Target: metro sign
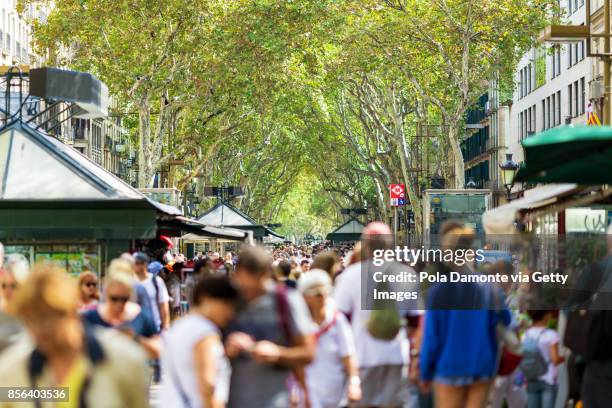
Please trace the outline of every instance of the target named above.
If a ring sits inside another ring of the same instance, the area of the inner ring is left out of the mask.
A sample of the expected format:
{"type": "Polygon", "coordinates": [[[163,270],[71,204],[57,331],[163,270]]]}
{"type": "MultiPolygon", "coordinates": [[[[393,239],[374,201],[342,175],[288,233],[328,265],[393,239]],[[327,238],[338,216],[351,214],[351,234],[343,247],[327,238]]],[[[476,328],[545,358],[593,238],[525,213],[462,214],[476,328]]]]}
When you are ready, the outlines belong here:
{"type": "Polygon", "coordinates": [[[405,205],[405,184],[390,184],[389,186],[390,196],[390,200],[391,206],[401,206],[405,205]]]}

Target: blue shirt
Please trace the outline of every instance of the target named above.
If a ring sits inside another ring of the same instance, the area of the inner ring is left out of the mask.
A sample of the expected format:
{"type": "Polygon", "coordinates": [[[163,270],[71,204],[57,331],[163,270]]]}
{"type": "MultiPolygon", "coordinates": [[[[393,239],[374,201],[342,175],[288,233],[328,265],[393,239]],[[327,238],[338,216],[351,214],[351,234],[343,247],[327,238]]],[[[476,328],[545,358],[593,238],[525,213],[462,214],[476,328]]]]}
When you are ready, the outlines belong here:
{"type": "Polygon", "coordinates": [[[439,283],[432,286],[428,293],[424,332],[420,356],[420,375],[423,380],[430,381],[437,377],[464,377],[489,378],[495,375],[498,348],[497,343],[496,326],[499,321],[508,326],[511,316],[508,309],[496,310],[496,304],[505,305],[501,291],[494,294],[492,285],[476,283],[439,283]],[[450,309],[452,307],[462,310],[450,309]]]}
{"type": "Polygon", "coordinates": [[[82,318],[88,323],[108,328],[117,328],[124,327],[130,329],[136,334],[143,337],[151,337],[158,334],[155,324],[150,316],[142,311],[133,319],[124,323],[120,326],[113,326],[104,320],[102,318],[97,309],[93,309],[82,314],[82,318]]]}

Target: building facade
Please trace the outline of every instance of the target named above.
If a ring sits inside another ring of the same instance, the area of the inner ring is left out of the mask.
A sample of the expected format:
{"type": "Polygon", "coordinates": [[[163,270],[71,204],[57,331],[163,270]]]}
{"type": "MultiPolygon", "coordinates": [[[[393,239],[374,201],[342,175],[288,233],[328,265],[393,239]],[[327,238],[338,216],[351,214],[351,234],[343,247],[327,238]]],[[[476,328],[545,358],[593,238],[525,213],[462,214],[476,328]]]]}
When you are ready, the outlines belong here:
{"type": "Polygon", "coordinates": [[[461,145],[465,166],[465,176],[466,184],[473,182],[476,188],[490,189],[493,193],[493,204],[497,205],[503,193],[503,187],[500,182],[499,175],[499,165],[502,161],[507,137],[510,130],[510,105],[512,101],[512,93],[501,90],[497,80],[490,81],[488,92],[480,97],[478,103],[469,110],[466,117],[466,137],[461,145]]]}
{"type": "MultiPolygon", "coordinates": [[[[590,99],[590,87],[594,77],[593,66],[586,54],[586,41],[564,44],[543,44],[530,50],[522,57],[516,70],[514,79],[515,87],[511,109],[510,131],[507,143],[507,153],[512,153],[514,162],[521,163],[524,159],[521,143],[524,139],[548,129],[567,124],[586,124],[587,112],[590,99]]],[[[562,0],[560,5],[564,8],[567,24],[580,25],[585,23],[585,9],[584,0],[562,0]]],[[[521,190],[523,186],[515,186],[515,191],[521,190]]]]}
{"type": "MultiPolygon", "coordinates": [[[[121,118],[115,114],[117,110],[116,102],[111,99],[110,114],[107,118],[85,119],[71,118],[66,105],[59,104],[50,109],[42,118],[46,123],[44,130],[49,134],[72,146],[90,159],[131,184],[136,184],[136,174],[132,165],[135,161],[135,149],[131,144],[127,131],[123,128],[121,118]]],[[[47,6],[30,4],[20,15],[17,11],[15,0],[0,0],[0,71],[5,72],[10,66],[17,66],[24,71],[44,65],[44,59],[34,54],[31,43],[31,20],[45,21],[49,13],[47,6]]],[[[31,107],[40,112],[46,108],[44,102],[31,107]]],[[[0,92],[5,92],[5,84],[0,84],[0,92]]]]}

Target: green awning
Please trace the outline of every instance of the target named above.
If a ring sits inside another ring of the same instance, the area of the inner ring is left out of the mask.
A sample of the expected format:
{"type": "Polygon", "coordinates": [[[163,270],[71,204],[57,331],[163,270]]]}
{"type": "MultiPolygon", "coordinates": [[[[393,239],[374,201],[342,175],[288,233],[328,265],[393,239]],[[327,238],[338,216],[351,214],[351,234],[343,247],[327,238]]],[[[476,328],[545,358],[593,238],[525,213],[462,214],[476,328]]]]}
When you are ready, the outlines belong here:
{"type": "Polygon", "coordinates": [[[565,126],[552,129],[526,139],[522,143],[525,155],[525,161],[522,165],[516,177],[516,181],[552,183],[605,184],[612,183],[612,127],[602,126],[589,126],[569,127],[565,126]]]}

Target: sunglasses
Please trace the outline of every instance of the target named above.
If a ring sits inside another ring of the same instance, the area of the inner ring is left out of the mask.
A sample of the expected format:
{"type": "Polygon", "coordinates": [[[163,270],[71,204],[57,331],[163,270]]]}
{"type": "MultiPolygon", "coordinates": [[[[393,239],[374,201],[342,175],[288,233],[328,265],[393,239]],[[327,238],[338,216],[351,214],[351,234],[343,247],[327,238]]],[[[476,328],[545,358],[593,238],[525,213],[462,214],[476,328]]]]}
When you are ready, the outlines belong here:
{"type": "Polygon", "coordinates": [[[18,286],[17,283],[8,284],[4,283],[3,282],[1,286],[3,290],[5,290],[9,288],[15,290],[16,290],[18,286]]]}
{"type": "Polygon", "coordinates": [[[97,287],[97,282],[86,282],[88,283],[84,283],[84,286],[89,287],[89,288],[94,287],[94,288],[97,287]]]}
{"type": "Polygon", "coordinates": [[[124,303],[128,302],[129,298],[128,296],[109,296],[109,298],[110,302],[117,303],[124,303]]]}

